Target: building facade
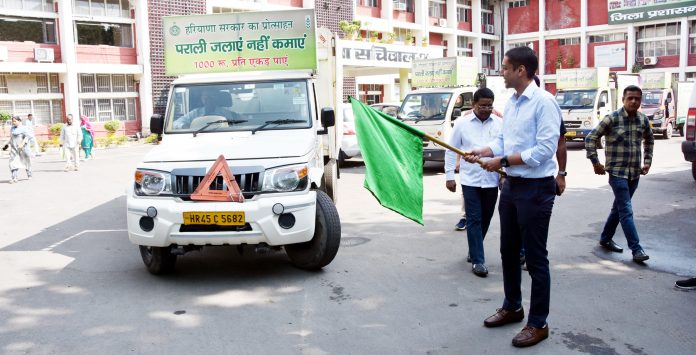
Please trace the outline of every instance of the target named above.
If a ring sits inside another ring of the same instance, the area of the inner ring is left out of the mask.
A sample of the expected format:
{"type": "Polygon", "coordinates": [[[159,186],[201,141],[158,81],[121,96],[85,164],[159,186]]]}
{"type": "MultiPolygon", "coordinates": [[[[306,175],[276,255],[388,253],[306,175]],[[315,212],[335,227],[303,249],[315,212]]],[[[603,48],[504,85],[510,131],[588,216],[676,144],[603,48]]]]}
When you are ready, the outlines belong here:
{"type": "Polygon", "coordinates": [[[618,72],[666,72],[672,74],[673,82],[696,79],[696,6],[695,1],[662,0],[515,0],[507,1],[504,28],[506,49],[518,46],[529,46],[536,51],[540,59],[539,74],[547,90],[555,92],[555,73],[558,68],[577,68],[606,67],[618,72]]]}
{"type": "Polygon", "coordinates": [[[142,118],[145,111],[142,104],[152,101],[151,92],[142,90],[143,68],[149,57],[149,53],[143,52],[141,39],[147,37],[146,27],[139,26],[147,12],[133,1],[124,0],[0,0],[0,111],[23,116],[32,113],[38,125],[37,134],[42,139],[46,138],[49,126],[54,123],[63,122],[66,115],[71,113],[76,119],[85,114],[94,122],[98,134],[104,134],[103,123],[112,120],[122,121],[121,133],[132,134],[140,131],[142,118]]]}

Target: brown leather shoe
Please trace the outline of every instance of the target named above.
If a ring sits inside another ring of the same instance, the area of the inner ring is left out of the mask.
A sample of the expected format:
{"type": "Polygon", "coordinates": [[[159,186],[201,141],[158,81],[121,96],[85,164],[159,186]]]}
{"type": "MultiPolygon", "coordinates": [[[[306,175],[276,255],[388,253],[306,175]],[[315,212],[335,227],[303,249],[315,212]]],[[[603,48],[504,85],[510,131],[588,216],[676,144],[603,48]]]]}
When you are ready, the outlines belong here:
{"type": "Polygon", "coordinates": [[[522,308],[516,311],[508,310],[501,308],[497,309],[495,314],[491,316],[484,320],[484,325],[487,327],[497,327],[516,322],[522,321],[524,318],[524,312],[522,308]]]}
{"type": "Polygon", "coordinates": [[[512,340],[512,345],[516,347],[525,347],[532,346],[540,342],[548,337],[549,329],[547,325],[543,328],[538,328],[528,325],[526,325],[512,340]]]}

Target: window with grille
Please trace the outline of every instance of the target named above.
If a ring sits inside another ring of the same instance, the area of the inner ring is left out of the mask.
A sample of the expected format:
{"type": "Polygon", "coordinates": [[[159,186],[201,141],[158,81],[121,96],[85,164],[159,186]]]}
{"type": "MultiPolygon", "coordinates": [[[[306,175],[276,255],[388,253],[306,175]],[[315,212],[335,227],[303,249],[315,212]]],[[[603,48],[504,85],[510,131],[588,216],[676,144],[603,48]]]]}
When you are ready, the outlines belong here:
{"type": "Polygon", "coordinates": [[[580,44],[580,38],[578,37],[575,37],[571,38],[565,38],[559,39],[559,44],[560,46],[571,45],[576,45],[580,44]]]}
{"type": "Polygon", "coordinates": [[[379,7],[379,0],[359,0],[359,4],[362,6],[369,7],[379,7]]]}
{"type": "Polygon", "coordinates": [[[443,0],[430,0],[428,4],[428,14],[430,17],[443,18],[447,18],[444,14],[445,10],[445,1],[443,0]]]}
{"type": "Polygon", "coordinates": [[[413,1],[409,0],[393,0],[394,4],[394,10],[400,11],[413,12],[414,12],[413,7],[413,1]]]}
{"type": "Polygon", "coordinates": [[[0,75],[0,93],[3,93],[7,94],[8,92],[8,88],[6,79],[5,75],[0,75]]]}
{"type": "Polygon", "coordinates": [[[80,114],[88,117],[94,121],[104,122],[114,120],[126,121],[127,120],[135,120],[137,116],[135,98],[116,98],[112,99],[80,99],[80,114]]]}
{"type": "Polygon", "coordinates": [[[638,27],[637,32],[637,42],[636,46],[637,54],[639,58],[654,56],[662,56],[679,55],[680,22],[664,24],[650,25],[638,27]]]}
{"type": "Polygon", "coordinates": [[[113,74],[80,74],[79,79],[80,83],[79,88],[79,93],[110,92],[122,92],[137,93],[135,86],[135,80],[133,75],[113,74]]]}
{"type": "Polygon", "coordinates": [[[11,9],[32,11],[49,12],[55,13],[55,8],[53,4],[53,0],[0,0],[0,5],[2,8],[11,9]]]}
{"type": "Polygon", "coordinates": [[[96,16],[100,16],[130,18],[129,0],[73,0],[73,8],[76,15],[96,16]]]}
{"type": "Polygon", "coordinates": [[[589,36],[589,43],[607,42],[616,41],[626,40],[627,38],[627,34],[625,33],[614,33],[616,34],[611,34],[593,35],[589,36]]]}
{"type": "Polygon", "coordinates": [[[18,100],[12,101],[8,100],[6,101],[0,101],[0,112],[5,112],[19,115],[24,118],[30,113],[32,113],[37,124],[49,126],[54,123],[62,122],[62,100],[18,100]]]}
{"type": "Polygon", "coordinates": [[[457,21],[460,22],[470,22],[471,18],[471,9],[470,2],[458,1],[457,6],[456,4],[457,21]]]}
{"type": "Polygon", "coordinates": [[[509,1],[509,8],[524,7],[529,5],[529,0],[517,0],[513,1],[509,1]]]}

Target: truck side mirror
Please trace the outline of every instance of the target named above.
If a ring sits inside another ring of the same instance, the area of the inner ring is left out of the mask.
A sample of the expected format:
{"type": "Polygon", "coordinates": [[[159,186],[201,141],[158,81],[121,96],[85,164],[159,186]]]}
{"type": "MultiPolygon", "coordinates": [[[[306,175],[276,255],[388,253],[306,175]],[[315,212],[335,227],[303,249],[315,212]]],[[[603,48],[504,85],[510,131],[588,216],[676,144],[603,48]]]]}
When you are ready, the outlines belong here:
{"type": "Polygon", "coordinates": [[[461,109],[457,108],[455,108],[453,112],[452,117],[453,120],[457,118],[461,117],[462,111],[461,113],[461,109]]]}
{"type": "Polygon", "coordinates": [[[598,108],[602,108],[606,106],[606,104],[603,100],[602,102],[599,102],[598,108]]]}
{"type": "Polygon", "coordinates": [[[164,120],[162,115],[158,114],[155,114],[151,116],[150,123],[150,132],[161,136],[163,129],[164,120]]]}
{"type": "Polygon", "coordinates": [[[666,105],[672,102],[672,98],[670,97],[668,97],[665,101],[665,103],[666,105]]]}
{"type": "Polygon", "coordinates": [[[328,134],[328,128],[331,127],[335,126],[335,114],[333,109],[329,107],[324,107],[323,109],[322,107],[320,119],[321,123],[324,128],[316,133],[320,134],[328,134]]]}

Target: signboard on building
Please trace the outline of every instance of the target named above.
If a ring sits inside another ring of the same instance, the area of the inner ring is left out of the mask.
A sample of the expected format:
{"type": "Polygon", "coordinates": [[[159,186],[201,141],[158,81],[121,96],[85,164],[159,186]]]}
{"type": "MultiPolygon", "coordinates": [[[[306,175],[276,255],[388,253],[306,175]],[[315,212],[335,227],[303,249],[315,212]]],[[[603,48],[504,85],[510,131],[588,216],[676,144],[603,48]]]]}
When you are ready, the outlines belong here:
{"type": "Polygon", "coordinates": [[[622,68],[626,66],[626,47],[624,43],[604,45],[594,47],[594,66],[599,67],[622,68]]]}
{"type": "Polygon", "coordinates": [[[593,88],[604,87],[608,86],[609,78],[609,68],[605,67],[603,68],[589,68],[567,69],[559,69],[556,73],[556,89],[572,89],[593,88]]]}
{"type": "MultiPolygon", "coordinates": [[[[411,68],[414,61],[433,57],[427,47],[365,42],[348,40],[338,40],[343,65],[378,67],[405,68],[411,68]]],[[[443,51],[439,50],[440,54],[443,51]]]]}
{"type": "Polygon", "coordinates": [[[163,17],[165,70],[167,75],[230,72],[305,69],[316,69],[316,43],[314,9],[257,12],[249,12],[163,17]]]}
{"type": "Polygon", "coordinates": [[[608,0],[608,25],[646,21],[652,21],[679,17],[683,17],[696,15],[696,0],[608,0]]]}
{"type": "Polygon", "coordinates": [[[641,87],[644,89],[654,89],[671,88],[671,81],[672,77],[671,73],[659,72],[647,72],[640,74],[641,78],[641,87]]]}
{"type": "Polygon", "coordinates": [[[477,58],[471,57],[449,57],[443,58],[414,61],[411,80],[412,86],[420,88],[427,87],[445,87],[468,86],[475,86],[478,72],[478,63],[477,58]]]}

